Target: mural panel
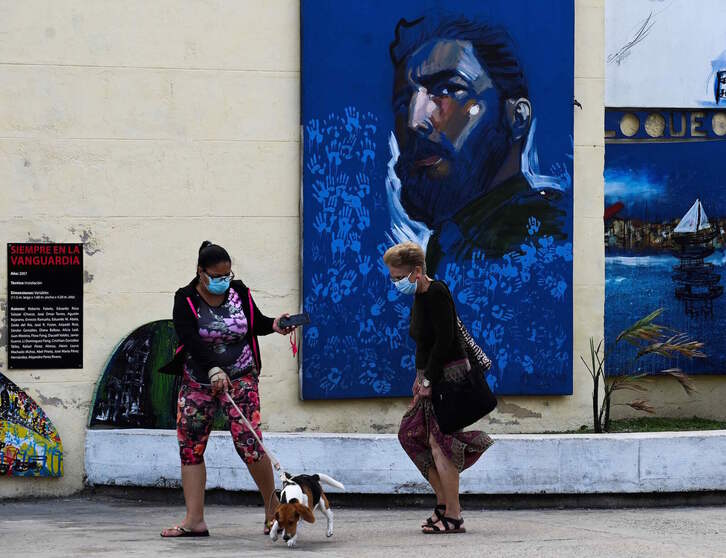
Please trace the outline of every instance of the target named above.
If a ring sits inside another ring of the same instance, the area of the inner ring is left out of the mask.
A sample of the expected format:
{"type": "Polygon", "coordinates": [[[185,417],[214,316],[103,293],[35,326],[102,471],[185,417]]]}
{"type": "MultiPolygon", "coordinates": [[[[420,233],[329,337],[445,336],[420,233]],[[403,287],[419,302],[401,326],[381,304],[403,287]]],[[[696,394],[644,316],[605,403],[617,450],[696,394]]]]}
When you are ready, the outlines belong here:
{"type": "MultiPolygon", "coordinates": [[[[172,320],[159,320],[142,325],[133,331],[115,347],[98,382],[89,422],[91,428],[143,428],[176,429],[177,398],[182,378],[159,373],[159,368],[171,360],[178,345],[178,341],[172,320]]],[[[213,424],[213,429],[226,429],[226,418],[219,412],[213,424]]]]}
{"type": "Polygon", "coordinates": [[[302,359],[302,394],[305,399],[396,396],[408,395],[414,374],[413,344],[407,333],[411,301],[398,293],[391,283],[380,256],[393,243],[411,239],[426,247],[428,274],[447,281],[455,297],[459,314],[495,363],[487,379],[498,394],[570,394],[572,389],[572,145],[574,8],[572,1],[447,1],[445,14],[440,1],[346,2],[302,0],[303,255],[303,299],[314,323],[304,331],[302,359]]]}
{"type": "Polygon", "coordinates": [[[41,477],[59,477],[63,475],[63,452],[61,439],[55,427],[40,406],[21,389],[0,372],[0,476],[41,477]]]}
{"type": "Polygon", "coordinates": [[[722,332],[726,324],[726,299],[723,295],[724,275],[726,260],[726,199],[723,194],[724,159],[726,144],[714,131],[721,117],[726,124],[726,112],[674,110],[625,111],[609,109],[606,116],[606,128],[610,131],[605,160],[606,339],[611,343],[624,328],[658,308],[663,308],[665,312],[660,322],[705,343],[708,358],[691,361],[686,359],[666,360],[653,357],[643,369],[633,370],[629,358],[623,353],[613,352],[606,361],[607,373],[655,372],[676,365],[691,374],[707,373],[722,374],[726,369],[726,345],[722,332]],[[650,132],[622,126],[631,137],[627,137],[620,128],[630,115],[640,122],[659,121],[663,126],[650,127],[650,132]],[[704,136],[692,137],[690,123],[694,115],[704,136]],[[681,137],[674,137],[669,129],[672,122],[683,124],[681,137]]]}

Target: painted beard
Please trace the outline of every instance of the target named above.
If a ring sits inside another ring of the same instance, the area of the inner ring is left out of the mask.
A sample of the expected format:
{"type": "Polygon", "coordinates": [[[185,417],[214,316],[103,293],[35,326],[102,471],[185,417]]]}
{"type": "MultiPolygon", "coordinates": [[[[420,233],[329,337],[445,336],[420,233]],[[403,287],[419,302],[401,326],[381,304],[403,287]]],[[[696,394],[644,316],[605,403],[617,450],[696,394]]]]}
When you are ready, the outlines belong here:
{"type": "Polygon", "coordinates": [[[401,203],[410,218],[435,228],[445,221],[450,219],[465,206],[485,192],[505,159],[510,145],[510,139],[501,126],[488,126],[486,130],[469,140],[458,152],[450,150],[419,137],[409,137],[407,147],[402,150],[394,169],[402,184],[401,203]]]}

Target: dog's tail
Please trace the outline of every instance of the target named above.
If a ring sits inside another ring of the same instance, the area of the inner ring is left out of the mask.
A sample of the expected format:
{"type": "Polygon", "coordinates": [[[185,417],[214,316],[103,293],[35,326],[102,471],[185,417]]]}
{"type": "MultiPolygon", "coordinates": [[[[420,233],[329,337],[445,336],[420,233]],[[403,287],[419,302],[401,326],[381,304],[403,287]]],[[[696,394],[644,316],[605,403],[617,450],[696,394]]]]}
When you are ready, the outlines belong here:
{"type": "Polygon", "coordinates": [[[340,489],[345,490],[344,485],[338,481],[327,475],[318,473],[318,475],[321,482],[340,489]]]}

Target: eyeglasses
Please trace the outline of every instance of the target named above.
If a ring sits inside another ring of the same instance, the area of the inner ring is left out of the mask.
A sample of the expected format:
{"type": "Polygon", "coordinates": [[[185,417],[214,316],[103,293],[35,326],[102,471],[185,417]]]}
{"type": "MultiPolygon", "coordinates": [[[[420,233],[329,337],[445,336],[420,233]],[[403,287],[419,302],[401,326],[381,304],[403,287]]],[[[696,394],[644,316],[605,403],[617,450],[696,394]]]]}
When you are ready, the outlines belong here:
{"type": "Polygon", "coordinates": [[[210,280],[211,279],[216,279],[214,280],[220,279],[225,281],[229,280],[230,281],[234,279],[235,275],[233,272],[228,273],[230,274],[224,275],[213,275],[209,274],[206,270],[204,272],[210,280]]]}
{"type": "Polygon", "coordinates": [[[389,276],[390,280],[394,283],[395,283],[405,278],[408,278],[414,270],[412,270],[412,271],[405,275],[399,276],[389,276]]]}

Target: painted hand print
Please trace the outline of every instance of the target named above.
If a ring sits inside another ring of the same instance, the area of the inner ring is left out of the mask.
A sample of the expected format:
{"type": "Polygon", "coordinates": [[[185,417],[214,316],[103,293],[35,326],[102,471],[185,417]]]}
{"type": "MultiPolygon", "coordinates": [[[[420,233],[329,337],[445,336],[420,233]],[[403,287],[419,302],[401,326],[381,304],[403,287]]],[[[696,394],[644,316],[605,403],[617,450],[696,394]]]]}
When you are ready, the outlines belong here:
{"type": "Polygon", "coordinates": [[[415,373],[411,356],[415,349],[408,333],[411,300],[397,293],[380,258],[393,243],[411,239],[425,247],[429,275],[446,280],[455,298],[459,315],[495,363],[486,379],[499,394],[568,394],[572,388],[572,95],[574,7],[572,2],[537,1],[493,2],[453,1],[446,6],[462,15],[442,14],[439,2],[353,3],[302,1],[303,102],[303,304],[315,323],[303,334],[302,388],[305,399],[407,396],[415,373]]]}

